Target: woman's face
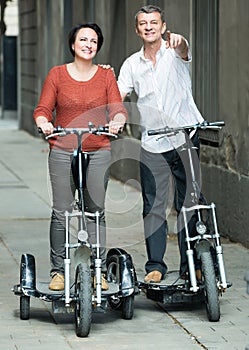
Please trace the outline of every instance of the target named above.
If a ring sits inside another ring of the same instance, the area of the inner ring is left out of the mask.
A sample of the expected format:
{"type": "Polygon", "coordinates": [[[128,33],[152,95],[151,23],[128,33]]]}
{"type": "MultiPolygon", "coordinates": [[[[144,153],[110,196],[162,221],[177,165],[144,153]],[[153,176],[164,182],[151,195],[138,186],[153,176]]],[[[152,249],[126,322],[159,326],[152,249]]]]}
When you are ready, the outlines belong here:
{"type": "Polygon", "coordinates": [[[85,60],[92,60],[95,56],[97,52],[98,37],[96,32],[93,29],[89,28],[81,28],[78,32],[74,43],[72,47],[75,53],[75,57],[77,57],[81,58],[85,60]]]}

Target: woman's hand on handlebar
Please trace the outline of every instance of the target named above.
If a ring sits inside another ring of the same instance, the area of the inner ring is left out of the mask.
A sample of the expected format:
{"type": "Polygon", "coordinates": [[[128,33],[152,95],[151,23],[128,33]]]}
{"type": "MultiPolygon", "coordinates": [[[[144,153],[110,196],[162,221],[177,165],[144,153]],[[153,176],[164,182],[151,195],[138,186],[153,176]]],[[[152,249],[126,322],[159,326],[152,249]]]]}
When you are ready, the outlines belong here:
{"type": "Polygon", "coordinates": [[[40,131],[45,135],[49,135],[53,133],[54,131],[54,127],[52,123],[48,121],[45,117],[38,117],[36,120],[36,124],[39,131],[40,131]]]}
{"type": "Polygon", "coordinates": [[[123,131],[124,125],[125,124],[119,121],[116,121],[112,120],[112,122],[111,120],[107,126],[109,127],[109,133],[113,134],[117,134],[123,131]]]}
{"type": "Polygon", "coordinates": [[[111,120],[107,126],[109,127],[109,133],[116,134],[117,134],[123,131],[124,125],[126,121],[126,118],[124,114],[120,113],[117,113],[113,119],[114,120],[111,120]]]}
{"type": "Polygon", "coordinates": [[[48,122],[44,123],[42,123],[38,126],[37,124],[38,128],[39,129],[40,129],[44,135],[47,135],[45,136],[52,134],[54,131],[54,127],[52,123],[48,122]]]}

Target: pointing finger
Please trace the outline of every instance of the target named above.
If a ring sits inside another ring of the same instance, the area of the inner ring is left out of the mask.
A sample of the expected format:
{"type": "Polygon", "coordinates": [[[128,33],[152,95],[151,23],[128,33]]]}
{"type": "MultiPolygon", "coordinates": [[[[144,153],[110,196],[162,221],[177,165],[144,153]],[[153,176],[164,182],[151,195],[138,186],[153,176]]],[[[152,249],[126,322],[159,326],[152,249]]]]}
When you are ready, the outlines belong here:
{"type": "Polygon", "coordinates": [[[170,37],[171,33],[170,30],[167,30],[166,35],[166,48],[169,48],[170,46],[170,37]]]}

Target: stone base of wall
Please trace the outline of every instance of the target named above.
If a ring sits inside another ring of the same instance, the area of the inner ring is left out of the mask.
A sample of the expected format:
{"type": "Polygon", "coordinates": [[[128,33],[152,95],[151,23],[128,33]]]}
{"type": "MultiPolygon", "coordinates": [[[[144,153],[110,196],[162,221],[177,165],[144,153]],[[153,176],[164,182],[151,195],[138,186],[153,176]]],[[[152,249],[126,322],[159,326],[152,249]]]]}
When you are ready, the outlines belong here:
{"type": "Polygon", "coordinates": [[[233,241],[238,242],[249,248],[249,237],[248,233],[249,227],[249,214],[248,209],[249,187],[249,178],[245,176],[239,176],[237,174],[223,168],[202,163],[202,191],[209,202],[211,201],[215,203],[217,208],[218,226],[221,234],[227,237],[233,241]]]}

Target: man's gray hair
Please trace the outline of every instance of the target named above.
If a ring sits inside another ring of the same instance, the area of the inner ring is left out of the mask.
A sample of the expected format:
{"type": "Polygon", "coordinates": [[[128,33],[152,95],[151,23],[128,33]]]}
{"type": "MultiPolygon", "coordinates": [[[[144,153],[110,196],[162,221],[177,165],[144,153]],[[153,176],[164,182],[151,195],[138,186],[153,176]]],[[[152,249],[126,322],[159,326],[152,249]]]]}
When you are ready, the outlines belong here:
{"type": "Polygon", "coordinates": [[[137,27],[138,21],[138,16],[140,13],[144,13],[148,14],[150,13],[157,12],[161,15],[161,19],[164,24],[165,21],[164,14],[163,10],[159,7],[154,5],[149,5],[141,7],[135,15],[135,24],[137,27]]]}

